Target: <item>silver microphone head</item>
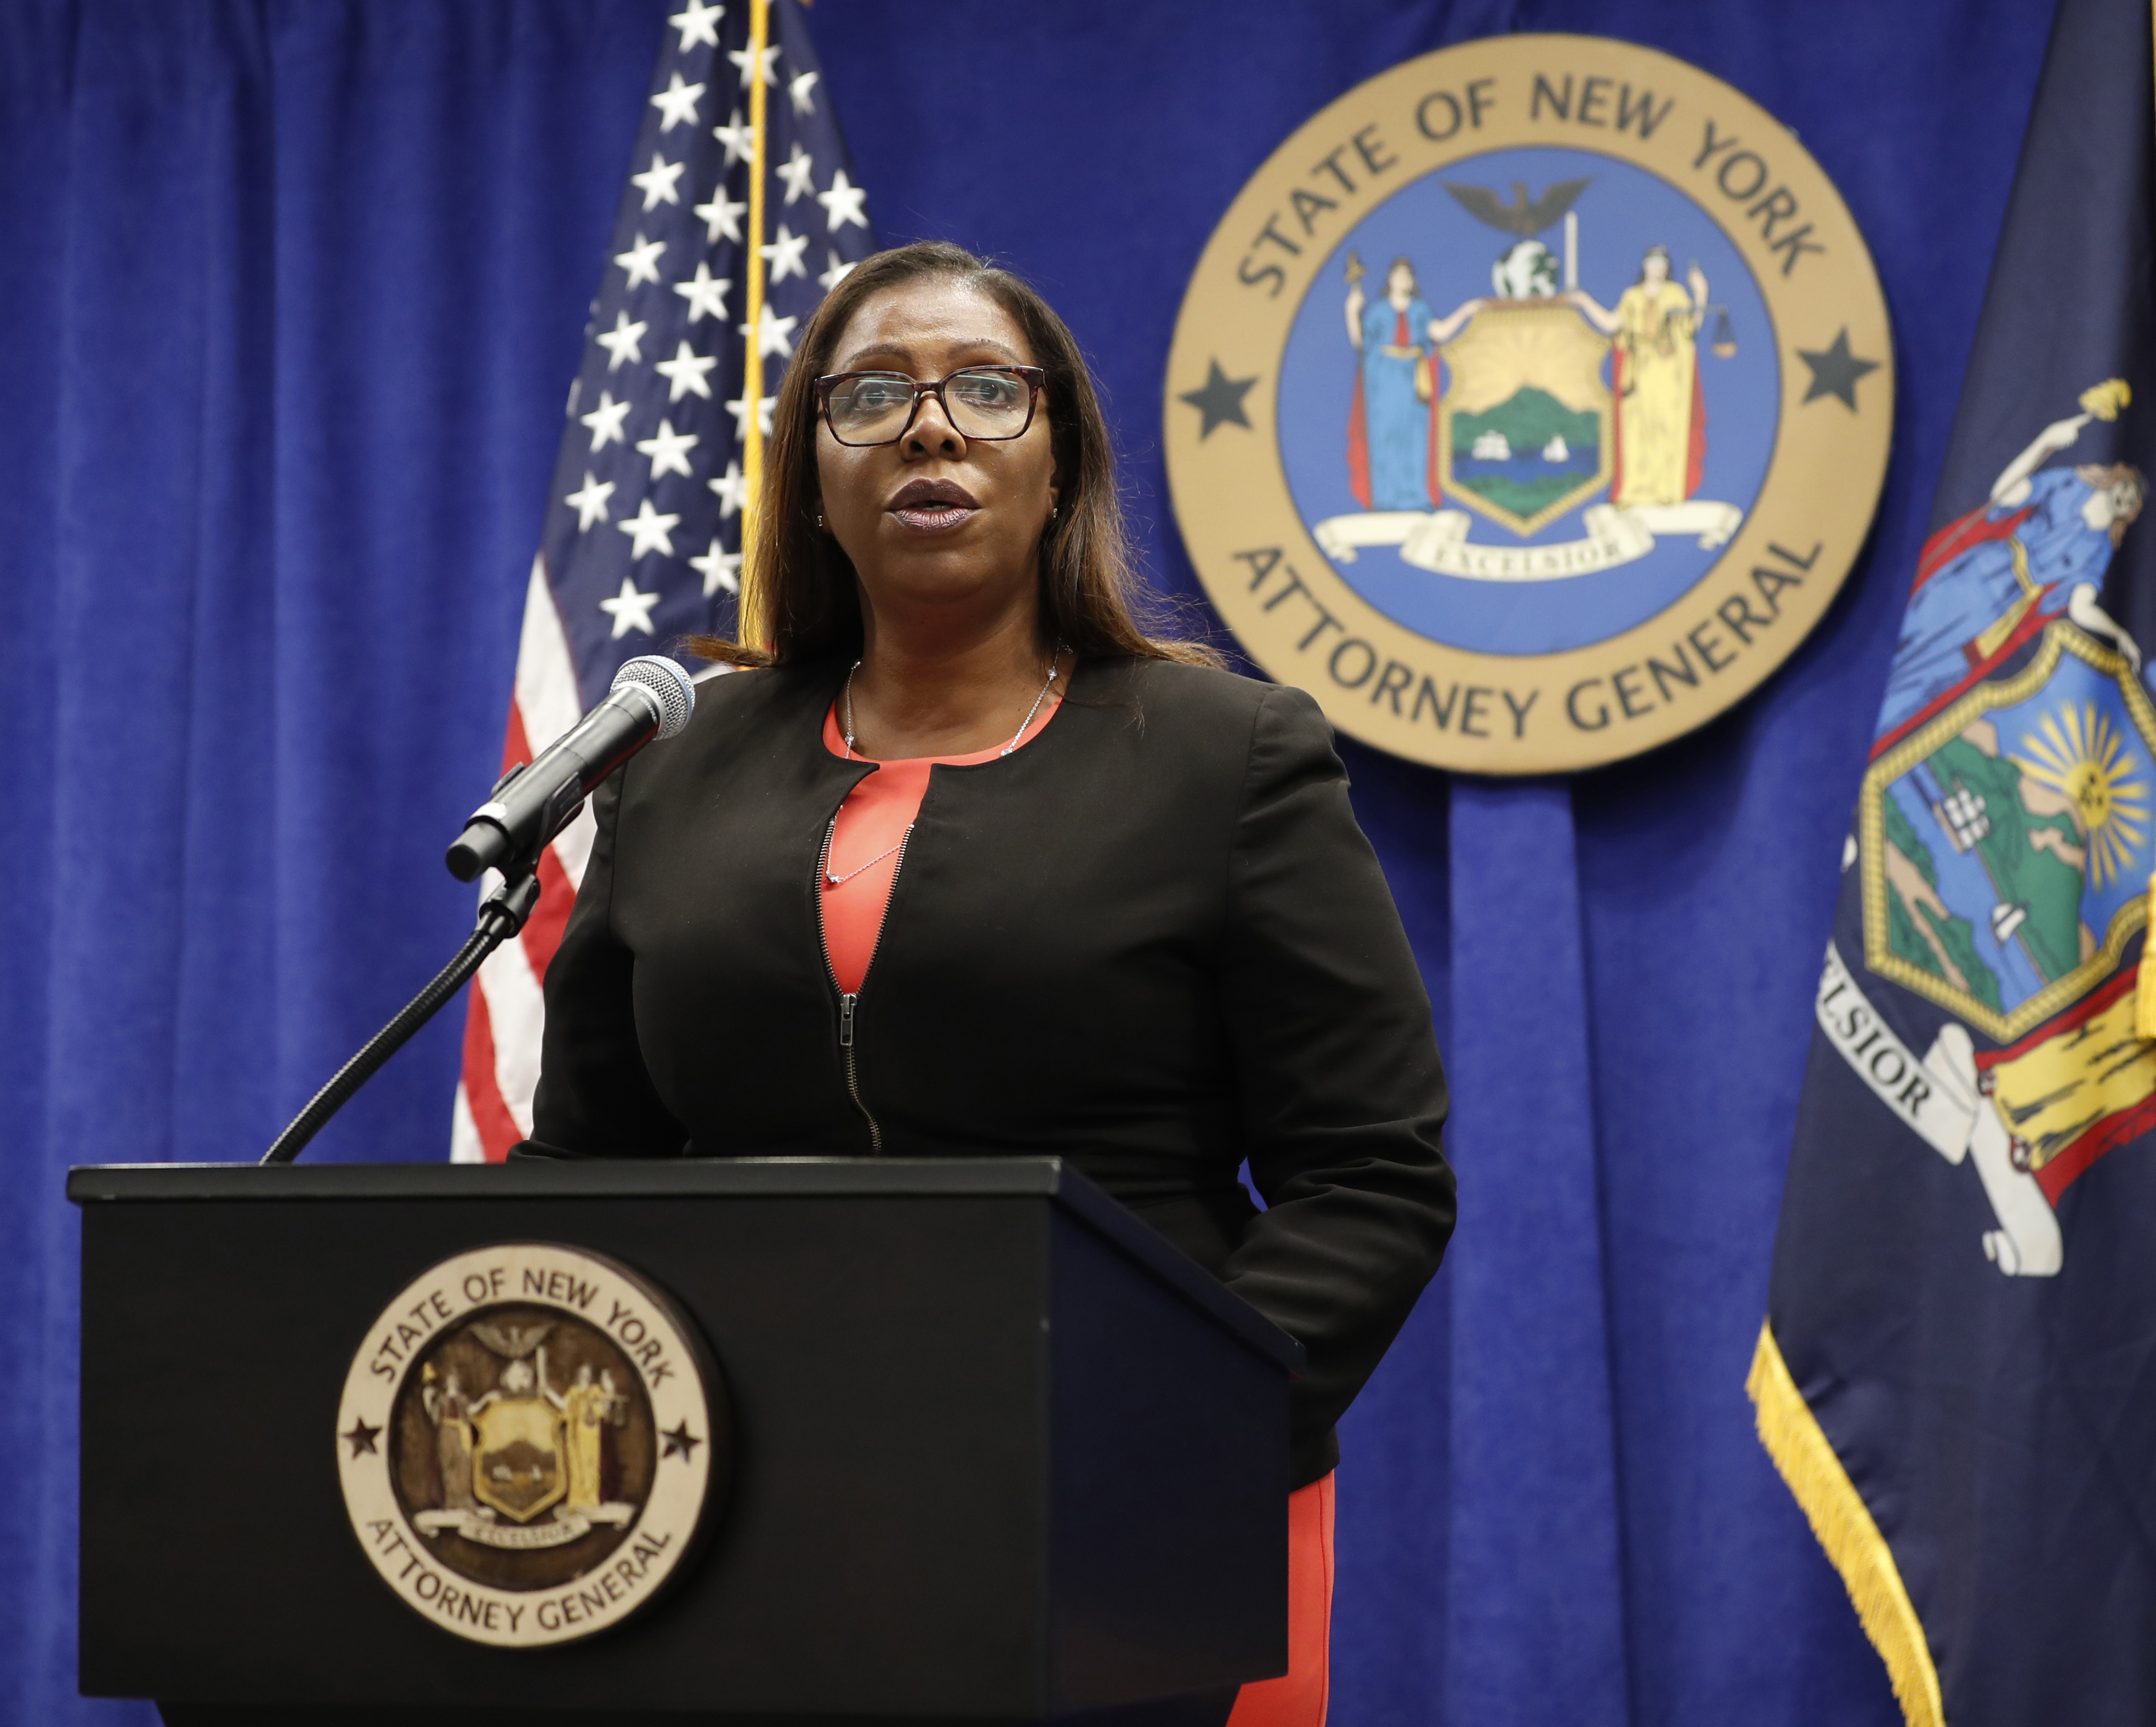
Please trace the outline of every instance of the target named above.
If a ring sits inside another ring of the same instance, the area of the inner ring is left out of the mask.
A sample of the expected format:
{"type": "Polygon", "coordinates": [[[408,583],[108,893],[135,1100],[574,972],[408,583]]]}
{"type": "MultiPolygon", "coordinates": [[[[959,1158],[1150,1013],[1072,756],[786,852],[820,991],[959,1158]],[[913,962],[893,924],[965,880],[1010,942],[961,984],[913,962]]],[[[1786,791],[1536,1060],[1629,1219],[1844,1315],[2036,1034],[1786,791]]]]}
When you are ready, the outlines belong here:
{"type": "Polygon", "coordinates": [[[659,704],[660,724],[655,738],[660,741],[676,736],[689,722],[696,702],[695,686],[686,671],[673,659],[660,655],[645,655],[630,660],[619,668],[610,687],[616,691],[634,685],[649,691],[659,704]]]}

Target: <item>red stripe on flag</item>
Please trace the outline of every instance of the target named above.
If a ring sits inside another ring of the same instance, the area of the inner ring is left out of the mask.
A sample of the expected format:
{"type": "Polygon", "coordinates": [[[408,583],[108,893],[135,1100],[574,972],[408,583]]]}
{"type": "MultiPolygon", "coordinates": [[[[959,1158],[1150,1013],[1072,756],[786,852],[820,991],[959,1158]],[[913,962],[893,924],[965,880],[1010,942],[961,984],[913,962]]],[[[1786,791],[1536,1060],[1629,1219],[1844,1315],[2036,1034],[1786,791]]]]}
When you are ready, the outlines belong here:
{"type": "MultiPolygon", "coordinates": [[[[520,936],[535,978],[543,981],[549,962],[558,947],[576,892],[551,845],[542,852],[538,871],[542,892],[539,904],[520,936]]],[[[503,771],[531,757],[520,707],[511,702],[503,755],[503,771]]]]}
{"type": "Polygon", "coordinates": [[[505,776],[514,767],[530,761],[531,753],[520,707],[512,696],[508,715],[500,772],[505,776]]]}
{"type": "Polygon", "coordinates": [[[575,899],[575,891],[551,845],[542,854],[537,871],[542,891],[540,902],[520,936],[534,976],[543,984],[549,962],[559,946],[575,899]]]}
{"type": "MultiPolygon", "coordinates": [[[[487,1160],[499,1163],[523,1135],[500,1091],[492,1026],[484,991],[475,984],[467,990],[468,1010],[461,1076],[470,1113],[487,1160]]],[[[564,873],[550,847],[543,856],[541,870],[542,903],[521,936],[535,974],[543,976],[544,967],[558,943],[572,894],[564,873]]],[[[531,758],[521,708],[513,699],[508,713],[501,762],[502,773],[531,758]]]]}
{"type": "Polygon", "coordinates": [[[503,1162],[510,1148],[524,1137],[501,1098],[495,1079],[495,1056],[490,1020],[483,991],[475,985],[467,989],[468,1013],[464,1048],[464,1078],[468,1103],[488,1162],[503,1162]]]}
{"type": "MultiPolygon", "coordinates": [[[[546,968],[561,943],[561,933],[569,923],[569,908],[576,899],[576,888],[569,886],[569,875],[551,846],[539,855],[539,906],[518,939],[524,943],[524,958],[530,960],[533,976],[546,984],[546,968]]],[[[521,761],[531,761],[531,741],[524,733],[524,709],[509,702],[509,734],[502,741],[502,772],[506,772],[521,761]]]]}

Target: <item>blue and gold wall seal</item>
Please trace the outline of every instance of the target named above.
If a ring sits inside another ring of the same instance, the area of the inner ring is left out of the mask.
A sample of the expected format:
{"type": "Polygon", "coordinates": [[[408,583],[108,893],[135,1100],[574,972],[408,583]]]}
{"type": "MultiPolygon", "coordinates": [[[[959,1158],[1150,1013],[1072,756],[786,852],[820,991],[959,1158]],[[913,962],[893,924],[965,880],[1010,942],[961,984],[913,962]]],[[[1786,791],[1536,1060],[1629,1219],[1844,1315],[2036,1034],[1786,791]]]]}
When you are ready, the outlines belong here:
{"type": "Polygon", "coordinates": [[[1444,768],[1503,775],[1580,768],[1635,754],[1697,727],[1761,683],[1821,618],[1862,545],[1884,477],[1894,399],[1889,322],[1869,252],[1833,185],[1789,130],[1730,86],[1671,56],[1604,38],[1527,34],[1472,43],[1408,61],[1360,85],[1299,128],[1250,180],[1212,236],[1185,296],[1170,357],[1165,409],[1167,463],[1178,525],[1204,587],[1249,653],[1270,676],[1309,690],[1340,729],[1375,747],[1444,768]]]}

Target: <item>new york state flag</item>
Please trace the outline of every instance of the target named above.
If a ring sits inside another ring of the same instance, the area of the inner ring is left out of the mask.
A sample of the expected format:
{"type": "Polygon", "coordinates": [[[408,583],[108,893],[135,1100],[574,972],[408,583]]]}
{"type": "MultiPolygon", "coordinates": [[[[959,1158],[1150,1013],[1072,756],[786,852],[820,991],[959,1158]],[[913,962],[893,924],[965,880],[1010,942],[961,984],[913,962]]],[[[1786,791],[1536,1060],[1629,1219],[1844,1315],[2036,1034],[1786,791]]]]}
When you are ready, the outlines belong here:
{"type": "Polygon", "coordinates": [[[2152,16],[2145,0],[2061,0],[1935,505],[1935,527],[1917,565],[1848,840],[1763,1330],[1749,1383],[1763,1438],[1843,1577],[1911,1723],[1977,1727],[2156,1722],[2156,962],[2143,971],[2156,855],[2156,710],[2143,647],[2156,645],[2156,523],[2143,522],[2156,414],[2151,242],[2152,16]]]}

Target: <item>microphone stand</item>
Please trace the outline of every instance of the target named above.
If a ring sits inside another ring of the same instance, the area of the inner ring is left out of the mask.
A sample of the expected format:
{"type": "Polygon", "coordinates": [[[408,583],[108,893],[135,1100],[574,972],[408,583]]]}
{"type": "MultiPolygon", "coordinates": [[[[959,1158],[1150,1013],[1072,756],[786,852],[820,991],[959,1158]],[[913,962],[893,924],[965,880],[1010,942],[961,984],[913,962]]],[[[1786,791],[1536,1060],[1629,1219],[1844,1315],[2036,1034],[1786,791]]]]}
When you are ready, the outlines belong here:
{"type": "Polygon", "coordinates": [[[695,686],[679,665],[661,656],[642,656],[618,671],[608,696],[533,762],[519,764],[503,774],[448,852],[444,863],[459,881],[470,881],[491,865],[504,879],[482,900],[474,931],[454,959],[310,1100],[260,1159],[261,1165],[289,1164],[363,1084],[470,980],[490,953],[522,928],[541,897],[536,866],[545,846],[569,824],[603,780],[654,737],[671,738],[687,722],[695,704],[695,686]]]}
{"type": "Polygon", "coordinates": [[[541,890],[535,867],[524,867],[504,881],[482,900],[475,930],[453,959],[314,1096],[259,1160],[263,1166],[290,1163],[363,1084],[463,987],[495,948],[519,932],[537,904],[541,890]]]}

